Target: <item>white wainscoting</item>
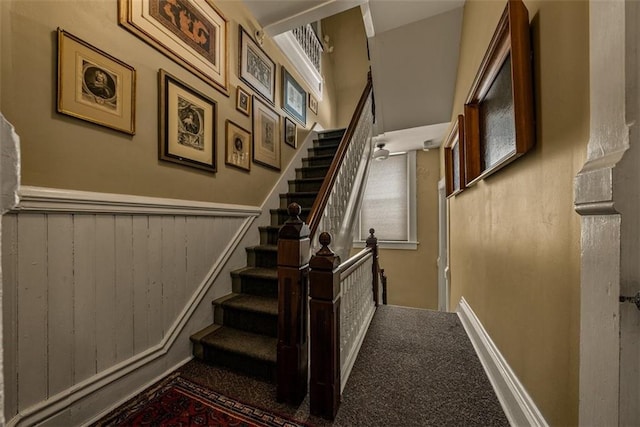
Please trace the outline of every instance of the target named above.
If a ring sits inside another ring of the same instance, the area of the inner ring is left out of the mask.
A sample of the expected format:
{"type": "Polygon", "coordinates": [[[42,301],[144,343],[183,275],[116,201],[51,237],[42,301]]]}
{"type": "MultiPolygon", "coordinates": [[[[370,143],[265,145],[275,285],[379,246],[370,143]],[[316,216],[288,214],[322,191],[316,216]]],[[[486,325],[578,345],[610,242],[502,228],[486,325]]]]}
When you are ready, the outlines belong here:
{"type": "Polygon", "coordinates": [[[507,418],[511,426],[526,426],[547,427],[548,424],[520,381],[510,367],[466,300],[461,298],[457,311],[459,317],[472,343],[499,400],[507,418]]]}
{"type": "Polygon", "coordinates": [[[58,424],[78,424],[90,418],[105,405],[109,405],[190,358],[191,347],[188,338],[200,324],[212,321],[210,301],[230,291],[228,259],[261,209],[253,207],[22,187],[20,204],[2,219],[2,264],[4,288],[5,412],[9,425],[58,424]],[[100,391],[107,385],[112,386],[108,394],[100,391]],[[123,394],[114,396],[114,389],[123,394]]]}

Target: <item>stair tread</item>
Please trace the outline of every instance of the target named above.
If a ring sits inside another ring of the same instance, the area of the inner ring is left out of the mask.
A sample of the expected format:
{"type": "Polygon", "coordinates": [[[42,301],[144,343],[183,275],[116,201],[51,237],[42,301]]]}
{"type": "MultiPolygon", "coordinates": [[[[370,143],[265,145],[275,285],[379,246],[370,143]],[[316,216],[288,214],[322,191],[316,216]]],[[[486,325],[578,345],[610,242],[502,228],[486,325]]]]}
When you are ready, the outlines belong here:
{"type": "Polygon", "coordinates": [[[299,196],[304,197],[316,195],[318,194],[318,191],[305,191],[307,192],[301,191],[303,192],[293,192],[281,193],[280,196],[281,198],[285,198],[288,196],[299,196]]]}
{"type": "Polygon", "coordinates": [[[308,160],[306,161],[313,159],[329,159],[335,157],[335,154],[324,154],[322,155],[316,155],[307,157],[302,159],[303,161],[308,160]]]}
{"type": "Polygon", "coordinates": [[[234,271],[231,273],[234,274],[249,276],[255,276],[264,277],[264,278],[277,280],[277,268],[272,268],[254,267],[248,266],[234,271]]]}
{"type": "Polygon", "coordinates": [[[324,181],[324,177],[314,177],[310,178],[298,178],[291,180],[289,180],[289,183],[297,183],[295,182],[301,183],[316,182],[320,182],[324,181]]]}
{"type": "Polygon", "coordinates": [[[256,334],[224,326],[202,338],[201,342],[205,345],[238,354],[243,354],[256,359],[270,362],[275,364],[277,356],[277,338],[256,334]]]}
{"type": "Polygon", "coordinates": [[[259,244],[261,245],[250,246],[252,247],[247,247],[248,250],[258,251],[273,252],[277,252],[277,245],[267,244],[259,244]]]}
{"type": "MultiPolygon", "coordinates": [[[[278,312],[278,299],[274,298],[245,294],[232,294],[231,298],[222,298],[221,305],[225,307],[228,307],[239,310],[268,314],[277,316],[278,312]]],[[[217,299],[214,304],[218,301],[217,299]]]]}

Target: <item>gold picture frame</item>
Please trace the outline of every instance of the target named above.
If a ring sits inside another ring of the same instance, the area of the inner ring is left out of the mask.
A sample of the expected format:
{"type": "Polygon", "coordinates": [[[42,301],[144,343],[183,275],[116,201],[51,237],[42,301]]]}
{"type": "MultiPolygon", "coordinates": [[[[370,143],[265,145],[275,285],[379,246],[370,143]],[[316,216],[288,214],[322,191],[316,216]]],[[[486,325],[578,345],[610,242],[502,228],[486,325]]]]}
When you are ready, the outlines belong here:
{"type": "Polygon", "coordinates": [[[58,47],[57,103],[57,112],[132,135],[135,134],[135,95],[136,73],[134,68],[58,27],[57,31],[58,47]]]}
{"type": "Polygon", "coordinates": [[[225,164],[244,170],[249,171],[251,163],[250,158],[251,134],[252,133],[230,120],[226,120],[226,124],[225,128],[226,132],[225,157],[225,164]]]}
{"type": "Polygon", "coordinates": [[[190,87],[161,68],[159,72],[159,121],[160,125],[159,140],[159,159],[215,173],[216,165],[217,102],[212,99],[190,87]]]}
{"type": "Polygon", "coordinates": [[[140,1],[136,0],[118,0],[118,21],[120,25],[162,53],[187,69],[228,97],[228,21],[210,0],[178,0],[163,3],[159,0],[140,1]]]}
{"type": "Polygon", "coordinates": [[[280,119],[280,115],[257,97],[253,95],[253,161],[257,163],[279,171],[280,169],[281,154],[280,145],[281,138],[280,134],[281,130],[280,119]]]}
{"type": "Polygon", "coordinates": [[[237,86],[236,95],[236,109],[241,112],[247,116],[250,116],[251,104],[251,96],[239,86],[237,86]]]}

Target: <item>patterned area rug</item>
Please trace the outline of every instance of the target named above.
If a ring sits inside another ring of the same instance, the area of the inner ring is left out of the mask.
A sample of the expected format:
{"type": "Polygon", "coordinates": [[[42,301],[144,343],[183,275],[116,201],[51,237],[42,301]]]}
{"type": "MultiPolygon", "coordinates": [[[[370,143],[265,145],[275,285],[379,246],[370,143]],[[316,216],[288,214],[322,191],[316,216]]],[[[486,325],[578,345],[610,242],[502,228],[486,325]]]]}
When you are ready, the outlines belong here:
{"type": "Polygon", "coordinates": [[[302,424],[245,404],[188,381],[177,374],[173,374],[118,408],[95,424],[96,427],[109,426],[196,426],[263,427],[290,427],[307,426],[302,424]]]}

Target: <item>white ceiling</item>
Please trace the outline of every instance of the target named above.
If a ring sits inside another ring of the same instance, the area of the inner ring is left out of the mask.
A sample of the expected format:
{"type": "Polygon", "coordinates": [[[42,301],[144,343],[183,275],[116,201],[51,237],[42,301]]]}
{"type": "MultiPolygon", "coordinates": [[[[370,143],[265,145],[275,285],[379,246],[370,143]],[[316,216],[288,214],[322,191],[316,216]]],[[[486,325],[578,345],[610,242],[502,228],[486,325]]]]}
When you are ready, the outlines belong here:
{"type": "Polygon", "coordinates": [[[456,77],[462,10],[454,11],[464,6],[464,0],[243,0],[257,20],[266,34],[272,37],[302,25],[320,20],[360,5],[369,42],[371,62],[376,100],[377,132],[391,152],[408,151],[414,149],[422,149],[425,139],[440,144],[449,125],[456,77]]]}

